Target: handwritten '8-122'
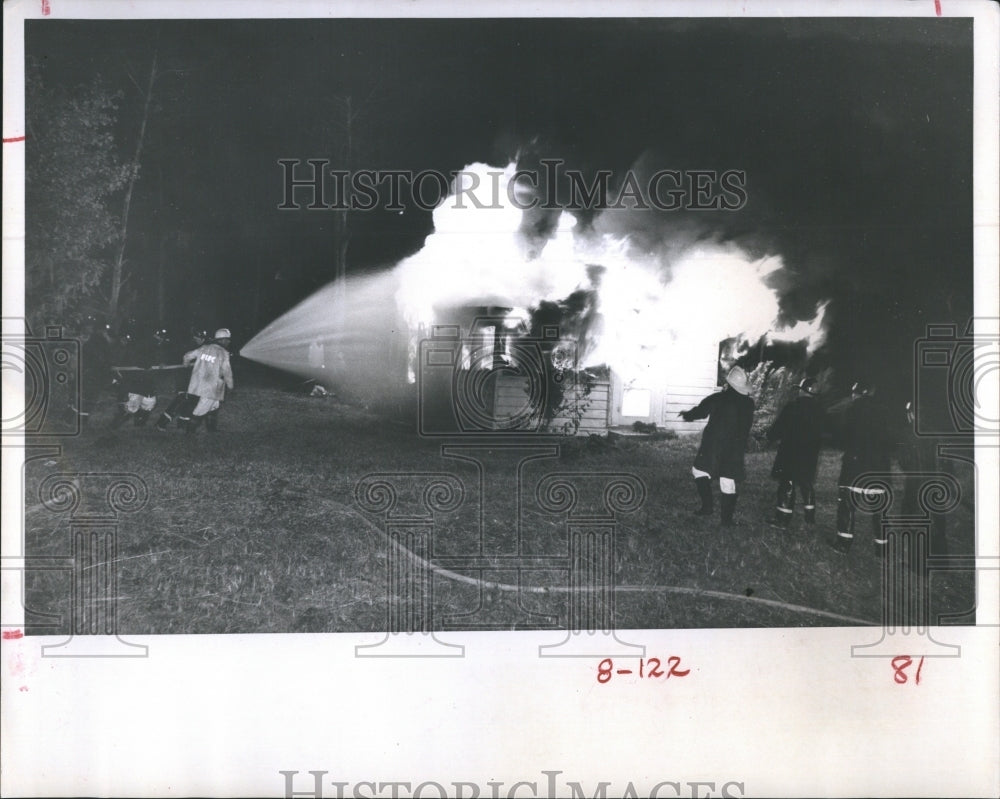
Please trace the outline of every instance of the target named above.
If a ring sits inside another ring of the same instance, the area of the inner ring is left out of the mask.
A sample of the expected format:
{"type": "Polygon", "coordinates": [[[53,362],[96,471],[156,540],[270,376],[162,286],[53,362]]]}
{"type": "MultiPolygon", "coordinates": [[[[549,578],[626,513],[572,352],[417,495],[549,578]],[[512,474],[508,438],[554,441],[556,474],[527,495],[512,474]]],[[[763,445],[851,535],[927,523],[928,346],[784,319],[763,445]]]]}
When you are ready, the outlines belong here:
{"type": "MultiPolygon", "coordinates": [[[[672,676],[683,677],[690,673],[690,669],[680,669],[681,659],[676,656],[669,656],[667,660],[667,670],[663,671],[661,659],[655,657],[639,659],[637,671],[639,678],[659,679],[659,678],[668,679],[672,676]]],[[[630,675],[636,672],[632,669],[619,668],[615,670],[612,658],[606,658],[599,662],[597,673],[597,681],[602,684],[608,683],[614,674],[623,675],[630,675]]]]}

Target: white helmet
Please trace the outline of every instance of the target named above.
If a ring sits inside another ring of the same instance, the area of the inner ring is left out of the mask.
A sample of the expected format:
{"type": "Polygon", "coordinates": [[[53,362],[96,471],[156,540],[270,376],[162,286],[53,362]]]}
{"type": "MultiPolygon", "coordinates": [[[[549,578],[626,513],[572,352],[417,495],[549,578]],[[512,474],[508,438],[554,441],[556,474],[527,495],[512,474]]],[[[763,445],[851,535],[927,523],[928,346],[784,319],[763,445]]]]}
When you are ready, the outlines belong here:
{"type": "Polygon", "coordinates": [[[734,390],[743,395],[748,395],[750,392],[749,382],[745,371],[740,366],[734,366],[726,377],[726,381],[734,390]]]}
{"type": "Polygon", "coordinates": [[[231,338],[231,334],[229,329],[225,328],[221,328],[216,330],[214,336],[215,339],[221,339],[225,338],[227,339],[231,338]]]}

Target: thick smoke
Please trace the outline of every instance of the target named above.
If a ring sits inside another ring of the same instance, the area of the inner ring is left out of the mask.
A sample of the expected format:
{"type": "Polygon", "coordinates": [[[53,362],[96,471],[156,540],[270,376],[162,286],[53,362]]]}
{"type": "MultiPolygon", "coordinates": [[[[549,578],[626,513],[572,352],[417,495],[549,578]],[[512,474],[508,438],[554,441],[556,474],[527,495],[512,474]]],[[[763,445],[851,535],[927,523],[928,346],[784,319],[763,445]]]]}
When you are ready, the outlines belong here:
{"type": "Polygon", "coordinates": [[[649,223],[646,210],[605,211],[586,222],[568,211],[529,213],[521,209],[532,193],[516,183],[518,164],[501,167],[478,164],[467,166],[451,196],[434,210],[434,230],[417,253],[403,260],[391,271],[326,287],[262,331],[242,350],[245,356],[319,380],[365,385],[382,394],[399,392],[403,378],[400,362],[407,360],[406,378],[412,382],[418,340],[438,324],[461,324],[467,329],[476,309],[488,308],[517,320],[557,321],[562,336],[573,344],[581,367],[609,367],[628,385],[652,386],[700,374],[721,341],[732,338],[755,341],[764,335],[776,340],[801,341],[812,350],[822,341],[822,306],[813,309],[812,323],[793,326],[781,318],[778,285],[789,280],[780,254],[747,251],[736,240],[710,234],[689,220],[649,223]]]}
{"type": "MultiPolygon", "coordinates": [[[[708,234],[709,222],[680,219],[649,221],[650,211],[640,209],[605,210],[596,215],[538,208],[522,210],[509,200],[514,195],[521,204],[546,198],[552,187],[539,181],[529,190],[513,182],[518,170],[531,163],[533,174],[542,175],[531,158],[501,169],[478,163],[465,168],[478,187],[479,204],[463,199],[462,208],[451,197],[434,211],[435,229],[419,252],[401,262],[395,271],[400,282],[396,299],[410,328],[447,320],[449,309],[478,306],[503,307],[530,311],[562,309],[561,327],[578,343],[583,366],[611,366],[625,381],[656,382],[669,371],[674,375],[694,370],[704,351],[731,337],[804,340],[813,348],[821,341],[821,305],[813,308],[806,324],[793,329],[794,320],[782,319],[777,285],[788,281],[780,255],[746,250],[736,240],[708,234]],[[499,176],[499,191],[489,176],[499,176]],[[590,301],[569,300],[587,294],[590,301]]],[[[647,179],[643,170],[637,167],[632,174],[640,180],[647,179]]]]}

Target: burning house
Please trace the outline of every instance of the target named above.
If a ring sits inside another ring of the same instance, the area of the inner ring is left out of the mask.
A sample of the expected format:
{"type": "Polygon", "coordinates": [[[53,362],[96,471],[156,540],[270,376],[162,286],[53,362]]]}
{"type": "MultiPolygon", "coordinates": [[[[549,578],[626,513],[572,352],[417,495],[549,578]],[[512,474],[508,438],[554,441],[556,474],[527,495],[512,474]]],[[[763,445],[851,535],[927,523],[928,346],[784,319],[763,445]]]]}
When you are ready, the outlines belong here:
{"type": "MultiPolygon", "coordinates": [[[[348,278],[345,285],[325,287],[260,333],[243,350],[243,355],[355,393],[364,392],[372,402],[394,401],[401,410],[414,398],[424,432],[515,430],[594,434],[641,423],[682,432],[699,430],[703,423],[684,423],[678,415],[719,386],[721,342],[732,337],[755,340],[763,335],[818,343],[823,315],[780,333],[778,299],[769,278],[784,266],[779,256],[753,258],[735,243],[699,239],[661,251],[638,250],[626,237],[578,232],[576,218],[565,210],[543,236],[525,222],[525,211],[511,205],[451,203],[449,198],[434,210],[434,229],[420,250],[383,273],[348,278]]],[[[473,165],[466,173],[488,172],[486,165],[473,165]]],[[[504,174],[512,181],[517,170],[511,164],[504,174]]]]}
{"type": "Polygon", "coordinates": [[[608,364],[585,365],[584,342],[564,333],[557,325],[532,325],[509,309],[494,307],[462,308],[444,316],[450,321],[420,331],[408,370],[416,393],[422,430],[427,433],[504,431],[564,433],[574,435],[604,434],[613,429],[631,428],[636,422],[681,432],[699,430],[704,422],[685,422],[677,415],[717,388],[719,343],[707,342],[694,357],[685,357],[685,369],[668,374],[648,373],[647,379],[628,379],[608,364]]]}

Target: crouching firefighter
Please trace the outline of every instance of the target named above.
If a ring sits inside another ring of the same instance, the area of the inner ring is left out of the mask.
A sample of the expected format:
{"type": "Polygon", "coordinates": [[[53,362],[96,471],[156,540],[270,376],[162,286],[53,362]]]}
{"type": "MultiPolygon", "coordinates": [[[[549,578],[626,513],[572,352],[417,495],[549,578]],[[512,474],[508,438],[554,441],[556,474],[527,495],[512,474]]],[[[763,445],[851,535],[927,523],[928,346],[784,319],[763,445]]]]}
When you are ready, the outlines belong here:
{"type": "Polygon", "coordinates": [[[815,490],[814,486],[825,416],[816,396],[816,381],[812,378],[805,378],[799,383],[797,396],[782,409],[767,435],[768,441],[779,442],[771,474],[778,482],[775,512],[772,524],[781,528],[787,527],[793,515],[796,487],[801,494],[804,505],[804,516],[807,524],[815,523],[815,490]]]}
{"type": "Polygon", "coordinates": [[[701,504],[695,515],[707,516],[713,513],[712,479],[718,477],[720,486],[721,523],[725,526],[732,526],[737,497],[737,482],[745,479],[744,456],[755,407],[750,394],[749,382],[745,371],[737,366],[730,371],[722,391],[709,395],[696,406],[679,414],[686,422],[708,417],[699,449],[692,470],[701,504]]]}
{"type": "Polygon", "coordinates": [[[224,327],[216,331],[214,340],[185,354],[183,358],[184,364],[194,364],[187,393],[196,399],[187,428],[189,434],[194,433],[204,418],[208,432],[216,432],[218,412],[227,390],[233,390],[234,384],[228,349],[231,339],[230,331],[224,327]]]}
{"type": "Polygon", "coordinates": [[[135,427],[143,427],[155,408],[157,400],[155,380],[150,368],[155,362],[156,333],[151,340],[146,340],[141,337],[134,338],[130,333],[125,333],[120,337],[118,359],[123,365],[115,371],[120,379],[119,411],[112,423],[112,428],[117,428],[124,424],[126,420],[131,419],[135,427]]]}
{"type": "MultiPolygon", "coordinates": [[[[179,427],[185,428],[191,419],[191,412],[198,400],[187,392],[192,372],[190,368],[179,374],[175,384],[175,394],[157,422],[156,429],[160,431],[166,431],[172,421],[176,421],[179,427]]],[[[191,337],[196,349],[204,345],[208,338],[207,330],[192,328],[191,337]]]]}
{"type": "MultiPolygon", "coordinates": [[[[871,387],[862,382],[856,382],[852,388],[851,401],[844,415],[843,443],[844,451],[838,482],[837,533],[831,544],[835,550],[846,554],[853,544],[855,533],[856,498],[863,495],[871,502],[885,492],[885,488],[864,485],[864,477],[869,473],[886,473],[889,467],[890,446],[887,419],[876,404],[871,387]]],[[[876,513],[870,513],[875,552],[884,556],[888,543],[882,532],[881,517],[876,513]]]]}

